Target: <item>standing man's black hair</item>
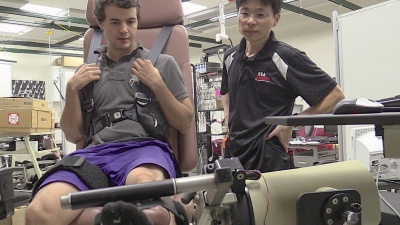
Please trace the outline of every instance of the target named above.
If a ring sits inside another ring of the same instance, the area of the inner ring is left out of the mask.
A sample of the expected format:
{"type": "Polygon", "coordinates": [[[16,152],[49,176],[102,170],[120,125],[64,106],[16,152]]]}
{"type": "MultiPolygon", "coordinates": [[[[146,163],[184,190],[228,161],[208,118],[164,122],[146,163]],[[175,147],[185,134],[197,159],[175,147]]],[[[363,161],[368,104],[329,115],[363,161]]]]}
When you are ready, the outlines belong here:
{"type": "MultiPolygon", "coordinates": [[[[261,3],[266,6],[271,5],[274,14],[280,13],[281,11],[282,4],[282,0],[260,0],[261,3]]],[[[238,11],[240,7],[240,6],[246,3],[249,0],[236,0],[236,7],[238,11]]]]}

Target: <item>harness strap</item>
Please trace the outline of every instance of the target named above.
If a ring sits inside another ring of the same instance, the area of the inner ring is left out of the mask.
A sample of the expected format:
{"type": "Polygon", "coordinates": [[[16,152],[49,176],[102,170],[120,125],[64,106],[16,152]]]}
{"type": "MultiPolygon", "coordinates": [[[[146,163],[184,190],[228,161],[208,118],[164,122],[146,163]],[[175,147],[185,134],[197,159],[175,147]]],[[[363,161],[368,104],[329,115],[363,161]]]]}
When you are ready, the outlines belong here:
{"type": "Polygon", "coordinates": [[[143,127],[149,135],[150,136],[160,140],[167,143],[167,140],[164,129],[160,123],[157,120],[154,114],[150,111],[148,106],[152,103],[152,98],[140,92],[137,92],[136,94],[135,92],[136,110],[137,116],[143,127]]]}
{"type": "MultiPolygon", "coordinates": [[[[85,141],[85,147],[89,144],[91,136],[92,136],[91,131],[91,126],[90,126],[93,110],[95,106],[94,105],[94,97],[93,99],[94,91],[94,86],[95,82],[91,82],[86,86],[82,89],[85,101],[83,102],[82,106],[82,110],[84,117],[84,128],[86,132],[86,137],[88,137],[85,141]]],[[[101,41],[103,36],[103,31],[99,28],[93,28],[94,30],[88,53],[87,60],[86,58],[86,63],[96,63],[98,58],[96,54],[94,54],[94,51],[101,45],[101,41]]]]}
{"type": "MultiPolygon", "coordinates": [[[[167,143],[167,140],[164,129],[158,122],[154,114],[149,110],[148,106],[152,99],[153,94],[149,87],[139,81],[138,91],[135,95],[136,107],[138,118],[141,123],[143,127],[149,135],[162,141],[167,143]]],[[[155,65],[172,31],[173,26],[163,26],[161,29],[160,34],[158,35],[154,45],[151,49],[147,57],[151,61],[153,65],[155,65]]]]}

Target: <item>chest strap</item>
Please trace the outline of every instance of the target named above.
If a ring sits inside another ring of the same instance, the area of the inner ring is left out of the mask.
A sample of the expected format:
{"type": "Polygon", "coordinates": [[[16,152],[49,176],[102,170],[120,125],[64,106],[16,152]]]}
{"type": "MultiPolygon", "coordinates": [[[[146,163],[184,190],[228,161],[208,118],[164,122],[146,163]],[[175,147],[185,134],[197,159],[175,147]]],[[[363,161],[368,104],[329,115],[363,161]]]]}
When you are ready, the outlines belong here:
{"type": "Polygon", "coordinates": [[[91,123],[90,130],[88,137],[91,137],[106,127],[111,127],[115,123],[128,119],[139,122],[148,134],[149,136],[160,140],[167,143],[167,140],[164,129],[164,124],[160,123],[152,112],[150,112],[148,105],[153,104],[151,100],[141,93],[136,93],[135,97],[136,99],[136,103],[138,106],[131,110],[126,110],[122,109],[112,110],[105,113],[101,116],[97,118],[91,123]]]}
{"type": "Polygon", "coordinates": [[[95,119],[94,120],[91,124],[90,129],[90,135],[88,136],[92,136],[100,131],[106,127],[110,127],[115,123],[128,119],[135,121],[139,121],[137,119],[136,113],[132,110],[116,109],[118,110],[112,110],[105,113],[101,116],[95,119]]]}

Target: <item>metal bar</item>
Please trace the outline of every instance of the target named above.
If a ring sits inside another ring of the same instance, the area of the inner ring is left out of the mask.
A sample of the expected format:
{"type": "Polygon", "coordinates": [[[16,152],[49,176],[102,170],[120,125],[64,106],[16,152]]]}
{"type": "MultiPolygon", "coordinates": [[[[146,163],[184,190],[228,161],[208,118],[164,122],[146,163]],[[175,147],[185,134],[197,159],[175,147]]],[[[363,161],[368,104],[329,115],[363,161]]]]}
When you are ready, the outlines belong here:
{"type": "Polygon", "coordinates": [[[196,36],[190,35],[188,35],[189,39],[195,41],[207,42],[215,44],[222,44],[222,41],[217,42],[216,40],[215,42],[215,39],[203,37],[196,36]]]}
{"type": "MultiPolygon", "coordinates": [[[[8,48],[2,48],[0,52],[3,51],[5,52],[18,53],[33,54],[48,55],[51,53],[49,51],[39,50],[24,49],[8,48]]],[[[83,54],[70,53],[62,52],[51,52],[52,55],[68,56],[73,57],[83,57],[83,54]]]]}
{"type": "Polygon", "coordinates": [[[287,3],[283,3],[282,8],[296,13],[310,17],[327,23],[331,23],[331,19],[328,17],[322,15],[305,9],[295,6],[292,5],[287,3]]]}
{"type": "MultiPolygon", "coordinates": [[[[49,47],[47,43],[41,43],[25,41],[0,41],[0,44],[3,45],[14,45],[30,47],[44,48],[48,48],[49,47]]],[[[64,50],[80,51],[84,51],[82,47],[66,46],[58,44],[52,44],[50,47],[52,48],[64,50]]]]}
{"type": "MultiPolygon", "coordinates": [[[[59,42],[54,45],[56,45],[61,46],[75,41],[80,39],[80,38],[84,36],[84,33],[82,33],[81,36],[77,35],[76,35],[72,37],[59,42]]],[[[83,51],[82,47],[81,50],[83,51]]]]}
{"type": "Polygon", "coordinates": [[[355,11],[353,10],[358,10],[362,8],[363,7],[361,7],[346,0],[328,0],[330,1],[337,4],[345,7],[349,9],[355,11]]]}
{"type": "Polygon", "coordinates": [[[218,20],[214,18],[215,19],[207,19],[199,21],[185,25],[184,25],[186,29],[190,29],[198,27],[209,24],[217,22],[218,20]]]}
{"type": "Polygon", "coordinates": [[[86,26],[87,22],[86,19],[79,18],[75,17],[61,16],[51,16],[43,14],[35,13],[30,12],[15,8],[0,6],[0,13],[11,14],[22,16],[32,17],[37,18],[45,19],[49,20],[60,21],[75,23],[80,24],[85,24],[86,26]]]}
{"type": "MultiPolygon", "coordinates": [[[[0,22],[6,23],[9,24],[19,25],[31,27],[44,28],[53,28],[57,30],[66,30],[54,24],[50,23],[32,22],[25,21],[12,19],[4,17],[0,17],[0,22]]],[[[84,33],[88,28],[83,27],[69,26],[68,29],[69,30],[73,32],[84,33]]]]}
{"type": "Polygon", "coordinates": [[[189,43],[189,47],[200,48],[202,48],[202,45],[197,43],[189,43]]]}

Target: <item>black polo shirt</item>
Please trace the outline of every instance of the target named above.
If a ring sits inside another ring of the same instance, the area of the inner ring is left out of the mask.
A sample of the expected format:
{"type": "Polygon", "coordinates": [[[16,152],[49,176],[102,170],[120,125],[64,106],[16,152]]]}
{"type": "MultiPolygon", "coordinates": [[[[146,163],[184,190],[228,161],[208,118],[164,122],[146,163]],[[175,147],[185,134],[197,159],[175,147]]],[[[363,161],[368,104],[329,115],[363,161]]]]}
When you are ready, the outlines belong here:
{"type": "Polygon", "coordinates": [[[240,159],[245,169],[258,169],[262,171],[270,171],[288,168],[288,158],[278,140],[274,138],[267,142],[264,137],[276,127],[264,123],[264,117],[269,116],[291,115],[295,99],[300,96],[311,106],[319,102],[336,86],[336,82],[327,74],[313,63],[304,53],[276,39],[272,31],[269,40],[259,53],[249,59],[245,54],[246,40],[242,39],[240,44],[228,50],[224,56],[223,73],[221,91],[222,95],[229,93],[229,128],[230,134],[227,145],[227,156],[234,156],[240,159]]]}

